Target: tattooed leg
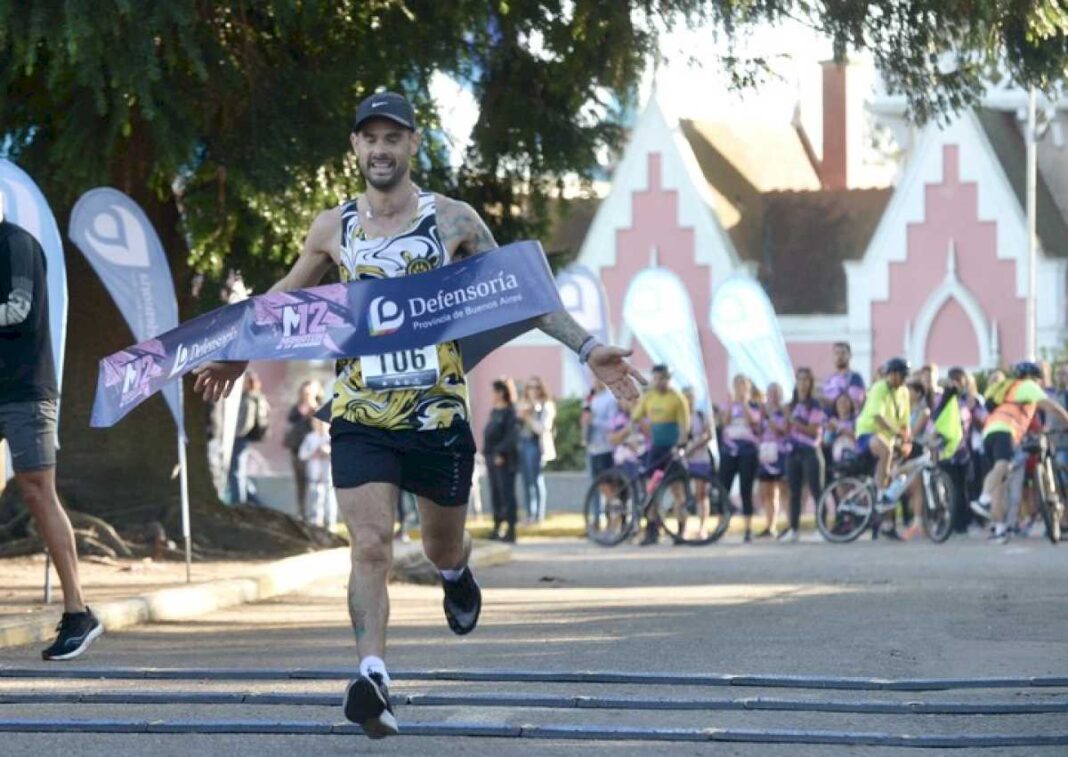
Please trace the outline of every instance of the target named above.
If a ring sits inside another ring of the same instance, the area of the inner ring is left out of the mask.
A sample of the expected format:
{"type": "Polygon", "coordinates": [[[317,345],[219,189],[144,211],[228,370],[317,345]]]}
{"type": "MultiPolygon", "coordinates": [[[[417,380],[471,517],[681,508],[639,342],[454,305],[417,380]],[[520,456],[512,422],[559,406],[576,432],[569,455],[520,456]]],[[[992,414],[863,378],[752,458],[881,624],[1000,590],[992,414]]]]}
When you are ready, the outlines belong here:
{"type": "Polygon", "coordinates": [[[386,628],[389,615],[388,578],[392,562],[392,538],[396,501],[399,494],[397,487],[382,483],[371,483],[352,489],[338,489],[339,508],[348,527],[352,546],[352,566],[349,583],[348,597],[349,611],[358,653],[361,659],[368,655],[385,659],[386,628]]]}

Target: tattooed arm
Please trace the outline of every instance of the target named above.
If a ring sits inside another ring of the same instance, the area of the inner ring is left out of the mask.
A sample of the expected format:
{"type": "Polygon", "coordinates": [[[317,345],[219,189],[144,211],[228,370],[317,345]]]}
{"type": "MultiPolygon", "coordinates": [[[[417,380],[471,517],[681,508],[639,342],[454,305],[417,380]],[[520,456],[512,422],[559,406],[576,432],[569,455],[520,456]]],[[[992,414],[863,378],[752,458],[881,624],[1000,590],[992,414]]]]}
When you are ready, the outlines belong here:
{"type": "MultiPolygon", "coordinates": [[[[305,240],[301,254],[288,273],[271,287],[268,292],[288,291],[317,285],[334,263],[334,256],[340,237],[340,209],[334,208],[321,212],[315,219],[305,240]]],[[[247,368],[248,361],[212,361],[198,367],[192,372],[196,376],[194,391],[202,394],[208,400],[217,401],[230,394],[237,381],[247,368]]]]}
{"type": "MultiPolygon", "coordinates": [[[[439,196],[437,202],[438,228],[443,242],[454,258],[462,258],[498,248],[484,220],[466,203],[439,196]]],[[[617,397],[632,400],[638,397],[638,389],[633,380],[646,384],[645,378],[626,361],[631,351],[605,345],[598,345],[588,354],[587,365],[611,390],[617,397]]],[[[536,318],[535,323],[539,329],[566,346],[577,354],[590,336],[566,310],[558,310],[536,318]]]]}

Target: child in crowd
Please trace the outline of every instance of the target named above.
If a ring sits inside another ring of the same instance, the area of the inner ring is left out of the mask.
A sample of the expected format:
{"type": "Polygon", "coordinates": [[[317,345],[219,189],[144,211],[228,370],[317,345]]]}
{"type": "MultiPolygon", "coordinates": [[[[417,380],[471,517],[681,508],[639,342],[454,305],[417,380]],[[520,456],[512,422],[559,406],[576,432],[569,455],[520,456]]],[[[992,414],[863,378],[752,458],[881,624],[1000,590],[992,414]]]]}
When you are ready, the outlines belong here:
{"type": "Polygon", "coordinates": [[[332,483],[330,458],[331,446],[328,423],[318,418],[312,418],[312,430],[304,437],[298,452],[300,459],[305,462],[308,486],[307,493],[308,501],[306,510],[312,524],[329,528],[337,523],[337,502],[332,483]]]}
{"type": "Polygon", "coordinates": [[[836,398],[833,409],[833,415],[827,424],[825,434],[825,443],[830,452],[832,463],[837,464],[848,462],[856,457],[857,451],[857,445],[855,432],[856,410],[853,400],[849,394],[843,393],[836,398]]]}

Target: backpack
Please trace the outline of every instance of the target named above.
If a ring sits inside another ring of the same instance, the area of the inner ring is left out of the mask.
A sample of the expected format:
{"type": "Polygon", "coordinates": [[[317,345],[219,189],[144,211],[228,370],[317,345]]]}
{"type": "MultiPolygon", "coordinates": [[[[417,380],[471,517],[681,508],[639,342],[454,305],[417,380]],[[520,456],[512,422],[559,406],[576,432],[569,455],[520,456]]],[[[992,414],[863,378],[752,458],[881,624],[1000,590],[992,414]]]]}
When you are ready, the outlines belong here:
{"type": "Polygon", "coordinates": [[[985,395],[986,406],[989,411],[993,411],[998,406],[1002,404],[1011,389],[1019,381],[1016,379],[1006,378],[987,388],[985,395]]]}
{"type": "Polygon", "coordinates": [[[270,406],[266,398],[260,396],[249,399],[256,404],[255,418],[252,426],[246,435],[246,439],[254,442],[263,440],[268,433],[270,421],[269,416],[270,410],[270,406]]]}

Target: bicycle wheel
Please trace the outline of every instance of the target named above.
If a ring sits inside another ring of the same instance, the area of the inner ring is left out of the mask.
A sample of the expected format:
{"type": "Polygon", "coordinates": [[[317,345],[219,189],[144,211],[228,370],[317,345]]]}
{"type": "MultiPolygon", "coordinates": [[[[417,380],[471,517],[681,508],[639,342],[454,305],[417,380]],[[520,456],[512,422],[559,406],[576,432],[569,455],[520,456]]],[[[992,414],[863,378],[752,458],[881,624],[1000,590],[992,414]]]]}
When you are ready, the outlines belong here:
{"type": "Polygon", "coordinates": [[[622,468],[611,468],[600,473],[594,480],[587,492],[584,507],[586,534],[588,539],[603,546],[615,546],[629,537],[635,530],[638,518],[638,505],[640,497],[636,483],[628,471],[622,468]]]}
{"type": "Polygon", "coordinates": [[[930,471],[929,488],[924,486],[923,506],[921,510],[921,521],[925,532],[930,540],[936,543],[946,542],[951,532],[952,518],[952,506],[955,496],[955,491],[952,481],[946,472],[939,468],[935,468],[930,471]]]}
{"type": "Polygon", "coordinates": [[[650,497],[648,514],[658,519],[661,527],[676,543],[696,546],[710,543],[721,537],[726,530],[730,516],[728,500],[721,487],[715,486],[710,478],[692,474],[685,465],[673,462],[650,497]]]}
{"type": "Polygon", "coordinates": [[[827,485],[821,493],[816,508],[816,524],[821,535],[828,541],[835,543],[844,543],[856,540],[870,524],[874,513],[875,495],[870,479],[863,477],[846,477],[833,481],[827,485]]]}
{"type": "Polygon", "coordinates": [[[1060,541],[1061,531],[1060,525],[1061,507],[1058,493],[1055,487],[1051,489],[1048,467],[1048,461],[1043,461],[1036,472],[1037,492],[1035,499],[1046,529],[1047,537],[1053,545],[1060,541]]]}

